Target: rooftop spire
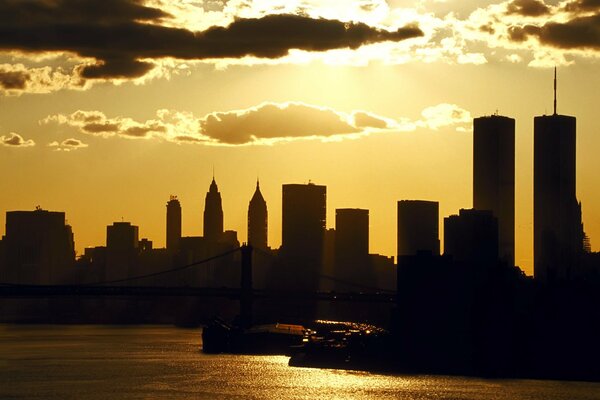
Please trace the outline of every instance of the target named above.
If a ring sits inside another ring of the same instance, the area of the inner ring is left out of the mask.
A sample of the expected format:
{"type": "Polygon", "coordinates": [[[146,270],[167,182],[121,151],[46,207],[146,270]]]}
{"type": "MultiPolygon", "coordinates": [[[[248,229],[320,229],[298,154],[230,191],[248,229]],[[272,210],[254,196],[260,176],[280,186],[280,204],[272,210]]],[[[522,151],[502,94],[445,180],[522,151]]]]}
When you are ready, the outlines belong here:
{"type": "Polygon", "coordinates": [[[553,114],[556,115],[557,113],[557,69],[555,65],[554,70],[554,93],[553,114]]]}

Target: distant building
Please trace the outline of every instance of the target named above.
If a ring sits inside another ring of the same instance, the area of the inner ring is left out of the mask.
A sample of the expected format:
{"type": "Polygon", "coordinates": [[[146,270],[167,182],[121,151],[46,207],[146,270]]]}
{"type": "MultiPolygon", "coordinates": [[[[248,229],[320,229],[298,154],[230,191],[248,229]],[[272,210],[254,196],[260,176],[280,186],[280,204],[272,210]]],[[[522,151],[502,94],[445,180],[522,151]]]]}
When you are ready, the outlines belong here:
{"type": "Polygon", "coordinates": [[[8,282],[28,284],[58,284],[65,283],[68,279],[75,261],[75,255],[73,233],[71,227],[65,223],[65,212],[52,212],[38,208],[34,211],[12,211],[6,213],[6,234],[3,240],[5,259],[5,278],[8,282]]]}
{"type": "Polygon", "coordinates": [[[577,267],[579,257],[583,250],[583,232],[581,218],[581,206],[576,197],[576,117],[554,114],[549,116],[539,116],[534,118],[534,277],[543,281],[570,279],[572,269],[577,267]]]}
{"type": "Polygon", "coordinates": [[[357,286],[352,287],[352,284],[374,287],[377,283],[373,269],[370,263],[369,252],[369,211],[364,209],[336,209],[335,248],[335,277],[342,281],[347,282],[337,285],[337,290],[351,290],[358,291],[357,286]]]}
{"type": "Polygon", "coordinates": [[[250,201],[248,211],[248,244],[259,249],[268,249],[268,215],[266,202],[261,193],[258,180],[257,179],[256,189],[252,198],[250,201]]]}
{"type": "Polygon", "coordinates": [[[283,184],[282,219],[282,241],[281,254],[288,266],[285,279],[294,286],[300,289],[316,290],[318,286],[319,276],[322,270],[322,263],[326,217],[326,187],[310,183],[305,185],[301,184],[283,184]]]}
{"type": "Polygon", "coordinates": [[[205,201],[204,218],[204,225],[203,227],[204,237],[208,242],[215,243],[219,242],[223,233],[223,217],[222,200],[214,176],[209,189],[206,195],[205,201]]]}
{"type": "Polygon", "coordinates": [[[473,208],[479,210],[491,210],[498,221],[500,258],[507,262],[510,266],[514,266],[515,240],[515,119],[497,115],[474,118],[473,125],[473,208]]]}
{"type": "Polygon", "coordinates": [[[412,200],[403,200],[398,201],[397,222],[397,240],[398,260],[403,256],[410,256],[415,255],[420,252],[429,252],[434,255],[439,255],[440,251],[439,230],[439,203],[434,201],[412,200]]]}
{"type": "Polygon", "coordinates": [[[179,251],[182,232],[182,212],[180,203],[176,196],[171,196],[167,204],[166,225],[166,247],[168,251],[175,253],[179,251]]]}
{"type": "Polygon", "coordinates": [[[116,222],[107,227],[106,246],[106,273],[105,275],[107,280],[122,279],[129,277],[137,261],[137,257],[139,250],[139,230],[137,226],[133,225],[129,222],[116,222]]]}
{"type": "Polygon", "coordinates": [[[451,256],[456,262],[466,264],[477,266],[487,267],[496,265],[498,258],[498,224],[497,219],[490,210],[473,210],[461,209],[458,215],[449,216],[444,219],[444,256],[451,256]]]}

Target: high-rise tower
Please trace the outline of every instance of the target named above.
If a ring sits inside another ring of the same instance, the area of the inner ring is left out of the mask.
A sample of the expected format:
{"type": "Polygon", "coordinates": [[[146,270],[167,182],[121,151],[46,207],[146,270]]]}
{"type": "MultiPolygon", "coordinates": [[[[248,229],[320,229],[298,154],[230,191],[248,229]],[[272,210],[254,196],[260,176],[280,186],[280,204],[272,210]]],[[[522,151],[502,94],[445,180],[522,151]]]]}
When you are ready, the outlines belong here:
{"type": "Polygon", "coordinates": [[[322,267],[326,219],[326,186],[317,185],[310,183],[306,185],[300,184],[283,184],[282,221],[282,242],[281,253],[288,267],[286,279],[298,288],[306,290],[317,290],[322,267]]]}
{"type": "Polygon", "coordinates": [[[261,193],[258,180],[257,179],[256,189],[252,198],[250,201],[248,211],[248,244],[256,248],[266,249],[268,244],[268,215],[266,202],[261,193]]]}
{"type": "Polygon", "coordinates": [[[474,131],[473,138],[473,208],[477,210],[490,210],[498,221],[498,247],[499,257],[510,265],[514,265],[515,241],[515,126],[515,119],[497,115],[475,118],[473,122],[474,131]]]}
{"type": "Polygon", "coordinates": [[[413,256],[420,252],[429,252],[433,255],[439,255],[440,251],[439,230],[439,203],[434,201],[412,200],[400,200],[397,205],[397,241],[398,260],[403,256],[413,256]]]}
{"type": "Polygon", "coordinates": [[[171,196],[167,204],[166,227],[166,248],[171,252],[176,252],[179,250],[179,246],[182,230],[182,216],[180,203],[176,196],[171,196]]]}
{"type": "Polygon", "coordinates": [[[576,198],[576,117],[561,115],[556,113],[556,70],[555,72],[554,87],[555,91],[554,114],[534,117],[534,277],[546,281],[552,281],[558,279],[570,279],[571,269],[577,266],[578,258],[583,248],[583,231],[581,221],[581,207],[576,198]]]}
{"type": "Polygon", "coordinates": [[[214,243],[220,241],[223,233],[223,220],[222,199],[215,180],[213,177],[209,190],[206,195],[205,201],[204,218],[204,224],[203,231],[205,240],[214,243]]]}

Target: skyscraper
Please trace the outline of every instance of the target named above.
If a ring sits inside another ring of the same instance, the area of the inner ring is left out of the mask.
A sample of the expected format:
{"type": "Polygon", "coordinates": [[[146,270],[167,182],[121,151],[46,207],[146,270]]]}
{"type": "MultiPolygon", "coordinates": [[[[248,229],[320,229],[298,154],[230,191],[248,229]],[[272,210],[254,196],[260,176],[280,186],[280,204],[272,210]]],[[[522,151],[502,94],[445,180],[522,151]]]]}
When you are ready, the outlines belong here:
{"type": "Polygon", "coordinates": [[[515,238],[515,120],[504,116],[495,115],[474,118],[473,153],[473,208],[477,210],[490,210],[498,220],[499,256],[511,266],[514,265],[515,238]]]}
{"type": "Polygon", "coordinates": [[[544,281],[559,279],[570,279],[571,269],[577,266],[578,258],[583,248],[583,231],[581,221],[581,207],[576,198],[576,117],[556,114],[556,74],[555,77],[555,98],[553,115],[534,117],[534,276],[544,281]]]}
{"type": "Polygon", "coordinates": [[[221,196],[214,178],[213,178],[209,190],[206,195],[205,201],[204,218],[204,227],[203,225],[204,238],[209,242],[215,243],[220,241],[223,231],[223,213],[221,196]]]}
{"type": "Polygon", "coordinates": [[[6,213],[6,233],[3,243],[5,250],[6,270],[4,275],[7,281],[12,283],[35,284],[54,284],[65,283],[63,279],[68,275],[70,268],[74,266],[75,256],[73,233],[71,227],[65,223],[65,212],[52,212],[38,208],[34,211],[12,211],[6,213]]]}
{"type": "Polygon", "coordinates": [[[261,193],[258,180],[257,179],[256,189],[252,198],[250,201],[248,211],[248,244],[256,248],[266,249],[268,245],[268,215],[266,202],[261,193]]]}
{"type": "Polygon", "coordinates": [[[301,289],[314,290],[318,288],[318,276],[321,272],[326,221],[326,187],[310,183],[305,185],[301,184],[283,184],[282,221],[282,242],[281,253],[285,260],[288,267],[287,272],[287,278],[301,289]]]}
{"type": "Polygon", "coordinates": [[[496,265],[498,258],[498,248],[499,244],[498,235],[498,221],[491,210],[460,209],[459,215],[452,215],[444,219],[444,255],[452,256],[454,260],[461,263],[466,263],[478,267],[491,267],[496,265]]]}
{"type": "Polygon", "coordinates": [[[398,202],[397,222],[398,260],[403,256],[411,256],[415,255],[419,252],[429,252],[435,255],[439,255],[440,251],[439,230],[439,203],[434,201],[412,200],[402,200],[398,202]]]}
{"type": "Polygon", "coordinates": [[[176,196],[171,196],[167,204],[166,227],[166,248],[171,252],[178,252],[182,231],[182,216],[180,203],[176,196]]]}
{"type": "MultiPolygon", "coordinates": [[[[336,209],[336,220],[334,254],[335,277],[343,281],[356,284],[368,286],[376,286],[376,281],[374,271],[370,263],[369,252],[369,211],[365,209],[336,209]]],[[[356,287],[346,287],[338,283],[335,290],[356,290],[356,287]]]]}

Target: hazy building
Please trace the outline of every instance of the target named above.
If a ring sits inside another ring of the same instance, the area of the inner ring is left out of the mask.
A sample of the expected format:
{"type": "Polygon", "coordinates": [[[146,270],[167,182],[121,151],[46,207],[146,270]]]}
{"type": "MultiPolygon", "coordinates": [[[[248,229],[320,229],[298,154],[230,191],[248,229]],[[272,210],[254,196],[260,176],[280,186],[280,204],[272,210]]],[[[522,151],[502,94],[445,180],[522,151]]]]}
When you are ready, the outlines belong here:
{"type": "Polygon", "coordinates": [[[7,281],[16,283],[47,284],[54,284],[65,283],[71,272],[75,261],[75,254],[72,228],[65,223],[65,212],[52,212],[38,208],[34,211],[12,211],[6,213],[6,234],[3,241],[5,257],[5,274],[3,274],[7,281]]]}
{"type": "Polygon", "coordinates": [[[500,258],[510,265],[514,265],[515,244],[515,120],[504,116],[494,115],[475,118],[473,124],[474,131],[473,136],[473,208],[479,210],[491,210],[498,221],[499,251],[500,258]]]}
{"type": "Polygon", "coordinates": [[[497,219],[490,210],[461,209],[458,215],[449,216],[444,219],[444,255],[451,256],[456,262],[480,266],[491,266],[496,265],[498,258],[498,224],[497,219]]]}
{"type": "Polygon", "coordinates": [[[208,242],[215,243],[221,240],[221,237],[223,233],[223,217],[222,200],[214,176],[209,189],[206,195],[204,213],[204,225],[203,227],[204,237],[208,242]]]}
{"type": "Polygon", "coordinates": [[[121,279],[129,277],[136,263],[139,250],[139,230],[137,226],[133,225],[129,222],[116,222],[107,227],[106,246],[106,271],[105,275],[107,280],[121,279]]]}
{"type": "Polygon", "coordinates": [[[434,201],[412,200],[403,200],[398,201],[397,222],[397,240],[398,260],[403,256],[410,256],[415,255],[420,252],[429,252],[434,255],[439,255],[440,251],[439,230],[439,203],[434,201]]]}
{"type": "MultiPolygon", "coordinates": [[[[334,264],[335,266],[335,277],[339,280],[361,285],[374,287],[377,282],[369,261],[369,211],[364,209],[336,209],[335,248],[334,264]]],[[[357,290],[357,287],[351,287],[351,285],[338,285],[338,290],[357,290]]]]}
{"type": "Polygon", "coordinates": [[[182,212],[180,203],[176,196],[171,196],[166,206],[167,207],[166,220],[166,249],[174,253],[179,251],[182,232],[182,212]]]}
{"type": "Polygon", "coordinates": [[[268,249],[268,217],[267,206],[260,189],[258,180],[257,179],[256,189],[252,198],[250,201],[248,211],[248,244],[254,247],[262,249],[268,249]]]}
{"type": "Polygon", "coordinates": [[[315,290],[318,286],[319,276],[321,272],[326,221],[326,186],[310,184],[284,184],[282,190],[283,197],[282,206],[282,242],[281,253],[287,265],[285,279],[294,286],[303,289],[315,290]]]}
{"type": "Polygon", "coordinates": [[[578,256],[583,250],[583,233],[581,221],[581,209],[576,197],[576,117],[555,114],[548,116],[539,116],[534,118],[534,276],[541,280],[570,279],[570,269],[576,267],[578,256]]]}

